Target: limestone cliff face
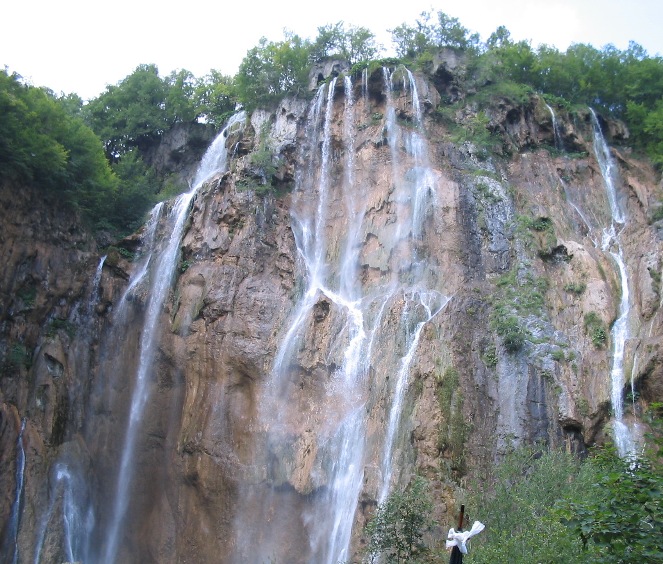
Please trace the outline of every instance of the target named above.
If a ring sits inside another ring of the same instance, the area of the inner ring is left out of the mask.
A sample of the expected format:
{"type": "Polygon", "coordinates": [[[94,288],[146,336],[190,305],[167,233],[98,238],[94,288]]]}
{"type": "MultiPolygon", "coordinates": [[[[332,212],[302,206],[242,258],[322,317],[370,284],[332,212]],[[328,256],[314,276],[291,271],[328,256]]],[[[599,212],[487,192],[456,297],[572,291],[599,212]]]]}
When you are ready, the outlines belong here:
{"type": "MultiPolygon", "coordinates": [[[[614,224],[602,169],[595,156],[591,112],[553,114],[536,95],[522,106],[497,98],[483,110],[500,145],[490,154],[470,139],[460,143],[451,125],[434,112],[447,88],[460,95],[452,75],[392,76],[391,84],[380,69],[351,85],[339,80],[320,94],[319,121],[313,119],[316,101],[286,99],[274,113],[258,111],[225,139],[232,155],[228,169],[207,181],[194,197],[170,294],[160,310],[155,352],[133,456],[128,505],[122,519],[117,561],[148,562],[326,561],[337,555],[344,539],[327,508],[341,506],[342,491],[357,491],[349,513],[339,512],[341,523],[352,522],[347,558],[361,548],[361,526],[386,489],[404,485],[415,471],[432,480],[439,518],[448,519],[461,477],[482,472],[513,442],[542,442],[579,450],[608,436],[611,412],[612,324],[618,316],[623,287],[615,260],[616,244],[604,245],[604,231],[614,224]],[[269,155],[272,190],[264,192],[265,154],[269,155]],[[360,445],[344,463],[349,438],[360,445]],[[360,467],[356,474],[343,474],[343,465],[360,467]],[[353,342],[362,351],[352,368],[353,342]],[[402,376],[402,402],[394,410],[402,376]]],[[[148,299],[148,277],[132,285],[148,254],[148,238],[167,239],[170,229],[165,219],[122,244],[137,255],[134,261],[110,253],[100,271],[95,246],[66,216],[38,222],[8,196],[3,204],[15,226],[2,232],[2,255],[8,265],[2,281],[4,366],[0,417],[3,549],[8,555],[16,478],[17,442],[23,417],[26,469],[17,539],[22,561],[63,561],[72,556],[100,562],[112,518],[148,299]],[[81,534],[72,550],[61,517],[67,505],[67,484],[75,484],[81,534]]],[[[641,404],[662,397],[661,226],[648,222],[663,193],[655,171],[624,149],[613,148],[619,201],[626,215],[618,234],[630,292],[623,395],[629,390],[631,373],[640,399],[626,407],[624,420],[637,416],[641,404]]],[[[609,142],[622,142],[628,133],[619,124],[600,122],[609,142]]],[[[480,109],[469,106],[454,122],[470,126],[480,109]]]]}

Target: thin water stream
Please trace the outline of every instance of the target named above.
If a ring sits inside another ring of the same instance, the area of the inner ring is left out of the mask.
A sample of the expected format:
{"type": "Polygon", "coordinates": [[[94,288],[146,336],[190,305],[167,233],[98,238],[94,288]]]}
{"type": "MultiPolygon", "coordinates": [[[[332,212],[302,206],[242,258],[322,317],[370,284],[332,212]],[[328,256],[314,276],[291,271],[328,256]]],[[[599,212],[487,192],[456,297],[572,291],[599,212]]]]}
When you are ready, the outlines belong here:
{"type": "Polygon", "coordinates": [[[615,442],[620,456],[634,456],[637,449],[632,431],[623,420],[623,396],[626,377],[624,359],[626,343],[629,338],[630,291],[627,270],[623,258],[620,234],[627,220],[626,215],[620,203],[616,186],[617,169],[602,131],[596,113],[590,107],[594,136],[594,152],[600,167],[608,199],[612,221],[611,225],[604,227],[602,249],[610,254],[618,267],[621,291],[618,317],[611,329],[612,352],[611,371],[611,398],[613,410],[615,442]]]}
{"type": "MultiPolygon", "coordinates": [[[[134,461],[137,441],[140,432],[144,409],[148,401],[153,378],[154,362],[163,306],[171,288],[179,255],[181,241],[192,201],[205,180],[213,174],[226,169],[228,152],[226,146],[228,131],[236,124],[245,119],[244,112],[234,116],[210,146],[200,164],[190,191],[177,197],[164,220],[168,223],[169,236],[164,245],[151,248],[142,266],[131,279],[121,303],[124,304],[130,291],[149,274],[149,287],[145,315],[140,335],[139,358],[133,385],[129,414],[120,460],[111,519],[105,537],[105,548],[102,561],[108,564],[116,563],[124,518],[129,506],[132,481],[136,470],[134,461]]],[[[153,211],[147,233],[148,239],[153,239],[157,222],[164,206],[158,204],[153,211]]]]}

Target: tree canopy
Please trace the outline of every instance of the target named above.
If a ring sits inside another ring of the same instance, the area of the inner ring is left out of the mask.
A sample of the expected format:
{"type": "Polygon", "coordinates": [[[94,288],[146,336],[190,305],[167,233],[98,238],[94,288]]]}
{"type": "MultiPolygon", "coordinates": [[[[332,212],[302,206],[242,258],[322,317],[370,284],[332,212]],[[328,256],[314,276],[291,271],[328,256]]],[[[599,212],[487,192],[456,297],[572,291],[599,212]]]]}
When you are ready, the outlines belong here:
{"type": "Polygon", "coordinates": [[[0,175],[0,181],[20,183],[34,186],[48,196],[54,196],[92,216],[99,214],[116,189],[118,181],[105,158],[100,140],[80,117],[73,115],[70,106],[71,98],[60,101],[48,91],[23,84],[20,76],[2,71],[0,75],[0,175]]]}
{"type": "Polygon", "coordinates": [[[292,34],[286,34],[285,38],[281,41],[276,42],[270,41],[263,37],[257,46],[249,50],[241,63],[235,79],[238,98],[248,111],[260,106],[270,106],[288,94],[295,94],[303,90],[306,84],[310,65],[309,58],[311,47],[310,42],[292,34]]]}

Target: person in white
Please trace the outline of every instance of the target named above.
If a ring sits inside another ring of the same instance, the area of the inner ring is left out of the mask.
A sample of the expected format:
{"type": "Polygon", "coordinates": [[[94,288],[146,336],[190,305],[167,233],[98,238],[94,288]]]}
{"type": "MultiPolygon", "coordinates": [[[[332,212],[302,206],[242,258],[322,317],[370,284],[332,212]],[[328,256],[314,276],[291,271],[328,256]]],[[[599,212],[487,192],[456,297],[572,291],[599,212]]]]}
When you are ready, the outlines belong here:
{"type": "Polygon", "coordinates": [[[481,532],[485,528],[484,524],[476,520],[469,531],[456,532],[454,528],[451,528],[448,533],[448,540],[446,542],[446,548],[450,549],[457,546],[462,554],[468,554],[466,543],[471,537],[481,532]]]}

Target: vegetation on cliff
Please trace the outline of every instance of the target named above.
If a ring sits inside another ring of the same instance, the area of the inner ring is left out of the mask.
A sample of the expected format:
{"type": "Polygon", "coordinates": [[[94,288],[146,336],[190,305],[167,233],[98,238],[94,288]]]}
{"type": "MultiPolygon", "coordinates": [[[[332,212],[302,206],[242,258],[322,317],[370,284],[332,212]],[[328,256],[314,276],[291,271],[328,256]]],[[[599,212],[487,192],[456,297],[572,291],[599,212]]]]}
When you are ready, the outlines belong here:
{"type": "Polygon", "coordinates": [[[96,216],[108,203],[119,184],[103,154],[100,140],[81,118],[71,116],[65,106],[53,94],[44,90],[23,85],[17,75],[9,75],[5,71],[0,73],[0,173],[0,182],[18,185],[33,185],[48,195],[96,216]]]}
{"type": "Polygon", "coordinates": [[[515,563],[580,561],[598,563],[614,563],[663,562],[663,554],[655,531],[663,516],[661,485],[663,481],[662,466],[656,463],[656,452],[649,452],[636,461],[620,458],[612,448],[599,449],[583,462],[569,453],[539,450],[535,447],[521,447],[508,454],[493,475],[473,487],[469,502],[470,514],[486,524],[486,531],[476,539],[468,562],[482,563],[510,561],[515,563]]]}
{"type": "MultiPolygon", "coordinates": [[[[383,50],[370,30],[338,23],[320,27],[314,40],[286,32],[279,42],[262,38],[257,46],[248,51],[234,78],[214,70],[200,79],[183,69],[161,78],[155,64],[142,64],[116,85],[109,85],[100,96],[85,103],[76,94],[57,96],[49,91],[24,85],[19,76],[0,73],[0,106],[3,116],[0,132],[0,179],[32,183],[81,209],[96,226],[123,232],[136,227],[146,210],[158,199],[171,193],[164,189],[168,178],[157,178],[145,162],[145,152],[159,142],[165,132],[178,123],[202,122],[220,126],[240,104],[250,110],[260,107],[269,108],[286,95],[308,95],[311,65],[330,57],[346,60],[356,71],[373,63],[383,50]],[[98,146],[102,145],[108,162],[104,162],[98,146]]],[[[641,46],[632,42],[624,52],[610,45],[600,49],[584,44],[573,45],[564,52],[546,45],[533,49],[527,41],[513,41],[508,30],[501,25],[484,43],[457,20],[440,11],[422,13],[414,23],[404,23],[390,31],[398,59],[390,59],[387,63],[415,66],[426,72],[440,48],[451,49],[463,57],[461,101],[504,95],[523,98],[532,92],[539,92],[552,102],[570,107],[575,104],[590,105],[626,122],[631,131],[630,144],[643,151],[660,167],[663,163],[663,58],[649,56],[641,46]]],[[[487,122],[485,118],[471,135],[486,139],[487,122]]]]}

